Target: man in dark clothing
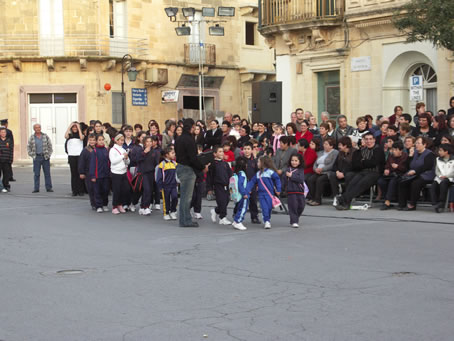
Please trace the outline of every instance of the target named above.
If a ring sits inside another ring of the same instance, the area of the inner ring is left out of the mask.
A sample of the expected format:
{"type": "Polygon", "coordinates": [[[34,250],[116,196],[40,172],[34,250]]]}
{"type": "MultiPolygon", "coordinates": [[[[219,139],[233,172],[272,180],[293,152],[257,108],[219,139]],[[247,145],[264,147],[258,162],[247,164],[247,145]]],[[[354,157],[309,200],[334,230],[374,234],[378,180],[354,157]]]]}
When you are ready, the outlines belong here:
{"type": "Polygon", "coordinates": [[[352,178],[346,190],[343,194],[336,197],[337,204],[334,206],[339,210],[348,210],[353,199],[367,190],[376,183],[378,179],[383,172],[385,161],[385,156],[383,150],[375,144],[375,139],[372,133],[366,133],[363,137],[365,143],[365,147],[355,151],[352,156],[352,167],[356,174],[352,178]]]}
{"type": "Polygon", "coordinates": [[[11,165],[13,158],[13,153],[14,143],[7,137],[7,133],[6,128],[2,127],[0,129],[0,176],[4,175],[3,176],[2,181],[2,186],[1,191],[4,193],[10,191],[10,187],[9,183],[11,176],[11,165]]]}
{"type": "MultiPolygon", "coordinates": [[[[196,176],[195,170],[203,170],[204,167],[197,157],[197,149],[195,141],[192,135],[195,125],[194,120],[189,118],[183,122],[183,134],[176,140],[175,144],[176,160],[178,164],[176,169],[177,175],[180,181],[180,196],[179,219],[179,223],[180,227],[197,227],[199,226],[197,222],[193,222],[190,213],[191,201],[195,184],[196,176]]],[[[207,172],[208,165],[204,168],[207,172]]]]}
{"type": "MultiPolygon", "coordinates": [[[[0,126],[2,126],[6,128],[6,136],[11,142],[14,147],[14,137],[12,132],[9,128],[8,130],[8,119],[2,119],[0,122],[0,126]]],[[[16,181],[13,176],[12,166],[11,168],[11,172],[9,181],[11,182],[15,182],[16,181]]],[[[14,159],[14,151],[13,149],[13,154],[11,163],[11,165],[14,159]]]]}
{"type": "Polygon", "coordinates": [[[238,139],[237,146],[239,148],[243,148],[246,143],[250,140],[250,127],[246,125],[240,128],[240,138],[238,139]]]}
{"type": "Polygon", "coordinates": [[[332,171],[328,172],[328,178],[330,183],[331,189],[333,196],[337,196],[339,192],[339,183],[344,182],[346,189],[350,181],[353,177],[355,175],[352,171],[352,156],[354,149],[352,148],[352,144],[351,140],[348,136],[344,136],[338,141],[338,145],[339,153],[337,157],[334,165],[332,171]]]}
{"type": "Polygon", "coordinates": [[[334,137],[336,141],[336,148],[341,138],[347,136],[352,135],[354,128],[348,125],[347,119],[345,115],[339,115],[338,118],[338,128],[335,130],[334,137]]]}

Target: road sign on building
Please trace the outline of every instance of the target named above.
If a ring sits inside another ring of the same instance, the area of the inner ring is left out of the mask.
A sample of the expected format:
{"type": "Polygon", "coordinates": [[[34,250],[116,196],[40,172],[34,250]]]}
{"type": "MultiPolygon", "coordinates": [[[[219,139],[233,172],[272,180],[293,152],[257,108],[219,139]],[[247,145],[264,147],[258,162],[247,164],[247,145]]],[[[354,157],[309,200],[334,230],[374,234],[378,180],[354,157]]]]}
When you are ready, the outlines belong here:
{"type": "Polygon", "coordinates": [[[422,101],[423,99],[423,77],[421,76],[411,76],[410,79],[410,100],[413,101],[422,101]]]}
{"type": "Polygon", "coordinates": [[[148,106],[147,89],[139,88],[132,88],[132,105],[135,106],[148,106]]]}

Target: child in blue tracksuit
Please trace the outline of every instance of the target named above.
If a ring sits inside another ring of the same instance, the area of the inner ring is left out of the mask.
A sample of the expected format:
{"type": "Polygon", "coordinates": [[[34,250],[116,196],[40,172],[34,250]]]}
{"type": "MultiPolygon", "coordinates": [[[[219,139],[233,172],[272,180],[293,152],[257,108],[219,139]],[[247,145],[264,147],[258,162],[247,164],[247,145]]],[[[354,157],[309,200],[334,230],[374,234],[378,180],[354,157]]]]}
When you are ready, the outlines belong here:
{"type": "Polygon", "coordinates": [[[88,192],[91,206],[93,210],[96,210],[96,207],[94,191],[94,184],[91,180],[89,176],[90,160],[91,154],[92,154],[96,144],[96,134],[89,134],[87,142],[87,146],[83,150],[80,155],[78,166],[78,171],[81,179],[85,181],[85,185],[88,192]]]}
{"type": "Polygon", "coordinates": [[[285,174],[284,180],[287,185],[288,203],[288,207],[290,218],[290,223],[292,227],[299,228],[299,218],[302,214],[304,210],[305,206],[305,195],[304,160],[301,154],[292,155],[289,161],[287,170],[285,174]]]}
{"type": "Polygon", "coordinates": [[[240,230],[244,230],[248,229],[242,224],[248,209],[249,200],[247,194],[246,190],[247,184],[247,179],[246,170],[248,161],[245,157],[239,156],[235,161],[235,173],[238,178],[238,191],[241,196],[241,200],[236,203],[234,209],[234,220],[232,226],[236,229],[240,230]]]}
{"type": "Polygon", "coordinates": [[[89,177],[94,186],[95,203],[96,209],[98,213],[107,212],[108,198],[110,187],[110,168],[109,153],[104,144],[104,135],[98,135],[96,139],[96,145],[93,151],[90,155],[89,177]]]}
{"type": "Polygon", "coordinates": [[[175,161],[176,155],[174,149],[171,147],[167,147],[164,152],[164,159],[159,164],[156,169],[156,181],[158,190],[162,193],[163,205],[164,220],[177,220],[176,211],[177,211],[178,197],[177,185],[176,168],[177,164],[175,161]]]}
{"type": "Polygon", "coordinates": [[[272,208],[272,200],[271,196],[275,194],[280,196],[281,188],[281,183],[279,175],[276,173],[274,164],[272,160],[269,156],[261,156],[258,161],[258,168],[259,170],[255,176],[248,182],[246,190],[249,196],[254,186],[258,186],[258,197],[260,204],[265,225],[264,226],[265,229],[270,229],[271,225],[270,221],[272,208]]]}

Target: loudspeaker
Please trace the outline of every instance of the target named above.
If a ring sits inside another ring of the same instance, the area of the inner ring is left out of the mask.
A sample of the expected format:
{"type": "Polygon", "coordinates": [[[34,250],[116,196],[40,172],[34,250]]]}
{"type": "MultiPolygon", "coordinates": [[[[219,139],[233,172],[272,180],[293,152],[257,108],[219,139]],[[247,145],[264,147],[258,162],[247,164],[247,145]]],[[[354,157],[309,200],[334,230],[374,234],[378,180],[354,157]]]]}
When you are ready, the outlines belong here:
{"type": "Polygon", "coordinates": [[[259,122],[267,123],[276,122],[282,123],[282,82],[268,82],[265,81],[261,82],[252,82],[252,123],[259,122]]]}

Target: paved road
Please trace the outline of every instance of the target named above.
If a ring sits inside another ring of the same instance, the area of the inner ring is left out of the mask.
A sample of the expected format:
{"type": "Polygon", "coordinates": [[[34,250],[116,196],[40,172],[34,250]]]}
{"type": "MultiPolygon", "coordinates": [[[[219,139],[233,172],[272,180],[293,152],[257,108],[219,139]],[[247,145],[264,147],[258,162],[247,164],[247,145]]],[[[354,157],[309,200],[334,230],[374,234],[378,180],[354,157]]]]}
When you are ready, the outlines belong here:
{"type": "MultiPolygon", "coordinates": [[[[55,193],[32,195],[31,168],[15,170],[19,182],[13,184],[13,193],[0,196],[0,341],[27,340],[59,341],[84,340],[245,340],[250,341],[289,340],[453,340],[454,292],[454,213],[436,214],[427,209],[410,213],[386,212],[386,216],[375,208],[365,212],[338,212],[327,206],[307,208],[301,229],[288,228],[288,217],[281,215],[273,216],[273,229],[268,231],[250,224],[245,233],[204,220],[199,229],[180,229],[175,222],[165,223],[156,211],[152,216],[97,214],[89,209],[86,198],[70,198],[67,169],[53,170],[55,193]],[[58,270],[83,270],[76,274],[58,274],[58,270]]],[[[211,202],[207,202],[203,214],[207,217],[211,202]]]]}

